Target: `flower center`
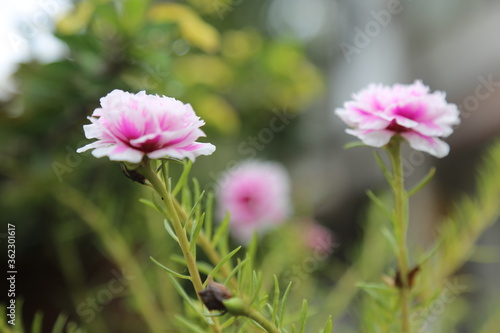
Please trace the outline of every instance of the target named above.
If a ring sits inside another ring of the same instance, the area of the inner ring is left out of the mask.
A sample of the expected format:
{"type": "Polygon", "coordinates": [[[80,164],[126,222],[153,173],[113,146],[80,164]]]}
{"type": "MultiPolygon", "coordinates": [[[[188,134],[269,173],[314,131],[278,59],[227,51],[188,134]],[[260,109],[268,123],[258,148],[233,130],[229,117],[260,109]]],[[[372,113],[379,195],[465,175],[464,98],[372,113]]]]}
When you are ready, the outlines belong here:
{"type": "Polygon", "coordinates": [[[148,153],[156,150],[159,148],[157,142],[152,140],[148,140],[140,145],[140,150],[146,153],[148,153]]]}
{"type": "Polygon", "coordinates": [[[152,138],[143,142],[135,144],[131,144],[130,141],[125,141],[124,143],[130,147],[141,151],[144,153],[149,153],[159,149],[162,148],[158,141],[158,138],[152,138]]]}
{"type": "Polygon", "coordinates": [[[398,124],[397,123],[395,120],[392,120],[390,124],[388,125],[386,129],[395,132],[400,133],[404,132],[409,131],[409,129],[405,127],[398,124]]]}
{"type": "Polygon", "coordinates": [[[247,206],[252,206],[255,200],[249,195],[245,195],[240,198],[241,203],[242,203],[247,206]]]}

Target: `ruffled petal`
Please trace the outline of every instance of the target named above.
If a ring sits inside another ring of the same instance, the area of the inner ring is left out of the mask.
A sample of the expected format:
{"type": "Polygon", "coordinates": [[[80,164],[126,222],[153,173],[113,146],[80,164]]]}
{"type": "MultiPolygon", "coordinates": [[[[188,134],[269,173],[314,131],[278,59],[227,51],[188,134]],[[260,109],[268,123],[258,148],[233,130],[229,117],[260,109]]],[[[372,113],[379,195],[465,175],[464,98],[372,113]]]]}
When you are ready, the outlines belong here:
{"type": "Polygon", "coordinates": [[[183,147],[169,147],[154,151],[147,154],[149,158],[154,159],[169,157],[180,159],[187,158],[194,161],[195,157],[202,155],[211,155],[215,151],[216,147],[209,143],[194,143],[190,145],[183,147]]]}
{"type": "Polygon", "coordinates": [[[405,133],[402,133],[401,136],[408,141],[411,147],[416,150],[426,152],[438,158],[442,158],[448,155],[450,149],[448,144],[441,140],[437,138],[424,136],[414,132],[409,132],[405,133]]]}
{"type": "Polygon", "coordinates": [[[90,149],[94,149],[103,147],[107,147],[111,145],[113,143],[106,142],[99,140],[86,145],[83,147],[77,149],[76,152],[79,153],[84,152],[90,149]]]}
{"type": "Polygon", "coordinates": [[[87,139],[101,138],[102,134],[102,132],[99,127],[99,126],[94,123],[91,124],[83,126],[84,132],[87,139]]]}
{"type": "Polygon", "coordinates": [[[135,163],[140,163],[144,155],[144,153],[135,149],[129,148],[131,147],[121,146],[115,146],[113,150],[110,151],[107,155],[109,156],[110,160],[117,161],[123,161],[132,163],[137,164],[135,163]]]}
{"type": "Polygon", "coordinates": [[[346,132],[357,137],[363,141],[367,145],[375,147],[381,147],[387,144],[390,140],[394,134],[394,132],[383,130],[375,131],[355,130],[351,129],[347,129],[346,132]]]}

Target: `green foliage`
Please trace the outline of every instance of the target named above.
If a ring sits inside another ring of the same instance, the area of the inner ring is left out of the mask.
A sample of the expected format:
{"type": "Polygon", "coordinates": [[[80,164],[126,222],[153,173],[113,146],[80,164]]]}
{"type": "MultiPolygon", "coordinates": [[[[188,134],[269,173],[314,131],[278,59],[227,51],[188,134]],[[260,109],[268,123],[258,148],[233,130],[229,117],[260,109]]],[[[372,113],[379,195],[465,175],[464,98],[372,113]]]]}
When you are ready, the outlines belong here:
{"type": "Polygon", "coordinates": [[[421,289],[418,296],[424,303],[439,291],[444,281],[452,276],[477,250],[476,241],[493,223],[497,222],[500,215],[500,207],[498,203],[500,199],[500,176],[498,172],[500,168],[500,142],[496,141],[486,153],[482,165],[477,172],[476,193],[474,197],[463,197],[450,215],[441,224],[439,228],[439,236],[436,241],[434,248],[430,249],[428,255],[429,259],[423,267],[421,279],[421,289]]]}
{"type": "MultiPolygon", "coordinates": [[[[220,143],[220,161],[230,158],[242,139],[268,125],[272,108],[286,108],[291,112],[300,112],[317,98],[323,89],[321,74],[307,58],[301,46],[290,41],[271,40],[257,28],[243,26],[238,19],[221,20],[221,16],[237,11],[236,1],[220,0],[224,7],[215,7],[212,0],[161,2],[138,0],[89,0],[76,2],[75,9],[58,22],[56,36],[69,47],[68,57],[49,64],[33,62],[21,64],[14,76],[19,91],[0,107],[0,169],[2,197],[0,210],[5,221],[19,221],[25,231],[19,234],[19,244],[29,244],[37,251],[57,255],[62,276],[72,292],[69,301],[58,303],[63,293],[54,294],[47,305],[70,315],[61,315],[53,322],[53,332],[168,331],[208,332],[217,327],[225,332],[259,332],[267,325],[283,332],[339,332],[392,332],[398,330],[398,296],[394,287],[396,242],[390,222],[393,218],[390,200],[380,193],[366,192],[372,203],[367,211],[363,239],[346,263],[331,260],[317,265],[328,275],[321,280],[313,280],[314,271],[299,277],[288,274],[288,268],[301,265],[312,254],[297,244],[297,231],[291,227],[281,229],[267,239],[254,238],[243,247],[234,245],[230,238],[230,215],[218,220],[214,210],[214,193],[202,190],[208,178],[204,161],[192,167],[191,162],[163,161],[155,166],[167,190],[172,193],[188,243],[187,251],[193,259],[205,287],[212,279],[226,286],[245,309],[243,314],[211,312],[203,307],[193,287],[193,278],[187,267],[188,261],[179,248],[181,243],[162,195],[125,181],[116,165],[101,160],[82,159],[73,152],[82,145],[81,125],[103,96],[114,89],[141,90],[175,97],[190,103],[207,124],[206,131],[220,143]],[[109,283],[112,269],[133,277],[122,292],[113,295],[112,303],[87,322],[78,309],[89,297],[93,297],[109,283]],[[343,319],[350,313],[354,323],[348,327],[343,319]],[[190,172],[196,172],[199,180],[191,180],[190,172]]],[[[489,151],[478,173],[476,195],[460,200],[451,214],[441,224],[434,244],[422,253],[414,253],[415,263],[421,267],[412,292],[413,310],[419,321],[427,321],[432,307],[439,299],[446,282],[454,281],[456,272],[471,258],[496,259],[497,249],[479,248],[475,241],[498,219],[500,192],[500,143],[496,143],[489,151]]],[[[470,307],[458,298],[426,328],[428,332],[452,332],[470,307]]],[[[1,332],[42,332],[48,318],[36,312],[29,327],[24,327],[19,306],[16,328],[7,326],[4,312],[0,321],[1,332]]],[[[498,309],[486,314],[480,332],[493,332],[498,326],[498,309]]],[[[434,173],[433,168],[407,195],[412,196],[428,183],[434,173]]],[[[378,154],[377,161],[390,185],[395,180],[378,154]]],[[[22,273],[35,276],[43,270],[33,262],[34,269],[22,273]]],[[[472,286],[463,276],[458,282],[472,286]]],[[[362,146],[356,142],[347,147],[362,146]]]]}
{"type": "MultiPolygon", "coordinates": [[[[495,142],[487,152],[482,165],[477,172],[476,194],[472,197],[464,197],[455,207],[454,211],[440,224],[439,233],[433,246],[417,257],[416,263],[421,269],[416,278],[412,296],[415,301],[412,308],[413,315],[410,322],[414,331],[437,332],[452,331],[466,316],[468,305],[459,298],[461,293],[467,293],[470,287],[466,280],[453,277],[456,272],[477,250],[476,242],[480,235],[500,217],[500,210],[498,204],[500,197],[500,178],[498,174],[500,167],[500,142],[495,142]]],[[[369,226],[360,253],[353,266],[339,282],[340,288],[327,297],[342,297],[347,294],[351,283],[364,292],[358,296],[357,308],[361,310],[359,314],[359,330],[365,332],[395,332],[399,330],[399,323],[394,316],[399,314],[397,290],[393,287],[395,271],[387,268],[387,262],[377,268],[372,262],[371,267],[379,272],[390,271],[382,280],[373,275],[369,279],[359,277],[359,272],[353,267],[366,268],[370,265],[365,258],[375,258],[371,255],[363,256],[363,249],[367,246],[375,252],[376,246],[369,239],[372,232],[369,226]],[[356,280],[375,281],[381,282],[356,282],[356,280]],[[350,282],[343,283],[344,278],[350,282]],[[357,274],[358,278],[349,274],[357,274]]],[[[376,196],[371,192],[367,192],[373,204],[367,219],[373,223],[378,219],[390,220],[388,213],[388,200],[376,196]]],[[[372,231],[376,233],[381,231],[393,252],[397,250],[393,234],[387,227],[379,226],[372,231]]],[[[408,193],[413,194],[425,184],[434,173],[432,169],[415,188],[408,193]]],[[[485,325],[484,331],[489,333],[492,326],[485,325]]],[[[347,301],[355,299],[352,292],[347,301]]],[[[381,252],[380,256],[387,256],[387,252],[381,252]]],[[[388,171],[386,176],[390,179],[388,171]]]]}
{"type": "MultiPolygon", "coordinates": [[[[15,325],[11,325],[8,323],[9,317],[7,317],[6,310],[7,307],[3,304],[1,305],[0,316],[0,328],[3,333],[22,333],[26,332],[35,333],[40,333],[44,332],[44,315],[40,312],[36,312],[32,321],[31,327],[29,330],[24,328],[22,312],[23,308],[23,301],[16,301],[16,312],[15,325]]],[[[61,313],[51,325],[50,333],[86,333],[87,331],[79,326],[74,322],[70,320],[67,315],[61,313]]]]}
{"type": "Polygon", "coordinates": [[[419,191],[431,180],[434,175],[436,171],[436,169],[435,168],[431,168],[425,177],[416,185],[409,191],[408,192],[408,196],[410,197],[415,194],[419,191]]]}
{"type": "MultiPolygon", "coordinates": [[[[233,250],[229,251],[229,216],[225,217],[219,224],[212,239],[207,238],[204,225],[205,215],[202,211],[212,209],[202,209],[201,202],[205,192],[200,192],[197,181],[193,182],[193,190],[189,189],[188,175],[191,167],[191,163],[185,163],[183,171],[172,192],[173,200],[183,199],[182,207],[174,204],[177,209],[176,215],[180,217],[184,225],[182,232],[189,236],[189,243],[183,251],[184,257],[170,256],[170,260],[176,261],[186,267],[188,258],[184,250],[189,251],[191,258],[195,258],[198,271],[205,274],[203,285],[206,289],[213,280],[217,280],[232,288],[231,292],[237,302],[242,302],[236,313],[232,313],[234,307],[228,307],[228,313],[209,314],[197,306],[198,300],[190,296],[191,292],[189,287],[181,284],[177,279],[192,281],[196,289],[193,274],[199,274],[190,269],[190,276],[180,273],[161,264],[156,259],[150,258],[153,262],[168,273],[176,290],[191,310],[207,319],[203,326],[193,321],[187,313],[176,316],[177,324],[184,328],[198,332],[205,331],[212,331],[217,332],[221,329],[217,318],[210,319],[214,315],[223,316],[225,331],[239,331],[243,325],[248,330],[261,327],[270,332],[288,332],[284,325],[287,314],[285,305],[292,286],[289,282],[283,296],[280,295],[280,282],[275,274],[273,286],[274,290],[271,298],[271,291],[263,289],[263,274],[256,269],[255,255],[257,248],[258,240],[255,236],[248,246],[245,256],[240,255],[243,246],[238,246],[233,250]],[[196,258],[200,257],[197,251],[199,247],[206,251],[208,249],[207,257],[212,258],[210,263],[199,262],[196,258]],[[235,315],[234,320],[229,317],[235,315]],[[174,193],[178,195],[176,199],[174,193]],[[203,243],[208,240],[208,244],[203,243]]],[[[286,326],[299,327],[299,332],[305,332],[308,313],[307,301],[304,299],[299,316],[290,315],[292,320],[286,326]],[[294,317],[297,323],[293,323],[294,317]]],[[[172,216],[168,211],[168,204],[161,208],[162,202],[159,198],[153,205],[146,200],[141,200],[155,210],[163,213],[165,217],[172,216]]],[[[176,241],[181,237],[165,222],[167,233],[176,241]]],[[[166,175],[165,168],[166,164],[160,164],[159,168],[160,174],[166,175]]],[[[163,179],[165,183],[172,183],[168,176],[163,179]]],[[[206,200],[205,205],[212,204],[212,200],[206,200]]],[[[156,180],[152,180],[152,183],[157,190],[156,180]]],[[[164,196],[169,194],[157,193],[164,196]]]]}

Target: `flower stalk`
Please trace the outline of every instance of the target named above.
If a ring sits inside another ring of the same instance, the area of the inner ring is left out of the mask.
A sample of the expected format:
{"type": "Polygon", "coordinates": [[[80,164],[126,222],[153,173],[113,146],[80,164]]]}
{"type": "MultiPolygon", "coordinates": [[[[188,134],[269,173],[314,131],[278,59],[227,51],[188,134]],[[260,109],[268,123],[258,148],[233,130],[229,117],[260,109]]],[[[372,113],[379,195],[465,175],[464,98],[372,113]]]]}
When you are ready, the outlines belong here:
{"type": "Polygon", "coordinates": [[[259,312],[245,304],[240,298],[234,297],[224,301],[223,303],[227,311],[228,312],[236,316],[241,316],[246,317],[252,320],[263,328],[266,332],[271,333],[281,333],[280,329],[275,326],[272,322],[267,319],[259,312]]]}
{"type": "MultiPolygon", "coordinates": [[[[185,260],[194,287],[200,301],[205,303],[201,296],[204,292],[203,283],[202,283],[195,259],[190,251],[190,244],[183,226],[181,219],[187,220],[186,213],[172,195],[168,192],[166,187],[153,169],[150,160],[145,160],[141,166],[140,171],[160,196],[165,205],[166,210],[172,223],[173,228],[179,240],[179,244],[185,260]]],[[[236,315],[240,315],[251,319],[263,328],[270,333],[280,333],[279,329],[257,311],[247,306],[239,307],[236,315]]],[[[207,249],[212,249],[208,251],[211,257],[216,260],[219,256],[213,248],[204,244],[207,249]]],[[[216,326],[213,328],[215,332],[219,332],[219,326],[215,320],[216,326]]],[[[231,306],[229,306],[227,311],[231,312],[231,306]]],[[[183,222],[188,224],[188,221],[183,222]]]]}
{"type": "MultiPolygon", "coordinates": [[[[203,231],[201,231],[197,239],[197,242],[207,256],[209,260],[214,266],[218,264],[221,260],[219,253],[214,249],[209,240],[203,231]]],[[[181,219],[187,220],[188,216],[186,212],[175,198],[172,198],[173,204],[177,212],[181,219]]],[[[220,272],[223,276],[227,278],[229,276],[230,272],[225,265],[221,267],[220,272]]],[[[229,280],[229,284],[230,284],[232,288],[237,289],[237,283],[234,277],[229,280]]]]}
{"type": "Polygon", "coordinates": [[[247,308],[244,313],[243,316],[245,316],[251,319],[257,323],[269,333],[281,333],[281,331],[277,328],[259,312],[253,309],[249,308],[247,308]]]}
{"type": "Polygon", "coordinates": [[[143,174],[155,190],[160,196],[165,205],[166,210],[168,214],[174,230],[179,240],[179,245],[186,261],[188,270],[190,274],[194,288],[197,293],[203,290],[203,285],[196,264],[195,260],[189,250],[189,241],[178,214],[174,206],[171,194],[166,189],[164,185],[159,178],[156,173],[152,168],[149,160],[147,160],[141,168],[143,174]]]}
{"type": "Polygon", "coordinates": [[[397,256],[399,277],[401,281],[401,285],[399,289],[401,314],[401,333],[410,333],[411,329],[409,321],[410,315],[410,287],[408,279],[409,267],[408,251],[406,242],[408,226],[408,195],[404,187],[404,183],[403,172],[400,153],[400,146],[401,140],[395,138],[387,147],[393,173],[391,185],[394,197],[394,202],[395,206],[393,219],[394,229],[398,250],[397,256]]]}
{"type": "MultiPolygon", "coordinates": [[[[185,231],[183,227],[183,223],[180,218],[174,203],[174,199],[156,173],[153,169],[150,160],[146,159],[141,165],[140,170],[143,175],[151,184],[154,189],[160,196],[165,205],[165,207],[175,233],[178,238],[180,249],[186,261],[186,265],[195,291],[200,301],[203,302],[199,294],[199,293],[203,291],[203,284],[196,263],[196,261],[190,250],[190,244],[185,231]]],[[[218,322],[214,319],[215,326],[211,326],[214,332],[220,332],[218,322]]]]}

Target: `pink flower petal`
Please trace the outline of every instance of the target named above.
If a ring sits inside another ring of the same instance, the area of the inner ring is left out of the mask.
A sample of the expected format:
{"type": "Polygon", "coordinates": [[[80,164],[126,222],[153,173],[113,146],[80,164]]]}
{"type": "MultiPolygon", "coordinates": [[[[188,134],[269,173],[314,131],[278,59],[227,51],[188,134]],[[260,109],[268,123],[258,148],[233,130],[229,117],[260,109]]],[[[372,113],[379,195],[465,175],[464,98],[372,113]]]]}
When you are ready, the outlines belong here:
{"type": "Polygon", "coordinates": [[[207,143],[194,143],[188,146],[176,148],[172,147],[161,149],[147,154],[149,158],[154,159],[170,157],[178,159],[187,158],[194,161],[195,157],[202,155],[211,155],[216,149],[214,145],[207,143]]]}
{"type": "Polygon", "coordinates": [[[437,138],[433,137],[428,137],[412,132],[408,132],[406,133],[402,133],[401,136],[408,141],[411,147],[416,150],[426,152],[436,157],[440,158],[444,157],[448,155],[450,149],[448,144],[441,140],[437,138]]]}
{"type": "Polygon", "coordinates": [[[345,131],[349,134],[356,136],[364,142],[367,145],[375,147],[381,147],[387,144],[390,140],[394,134],[393,132],[384,130],[377,131],[373,131],[357,130],[348,129],[345,131]]]}
{"type": "Polygon", "coordinates": [[[140,151],[124,146],[117,146],[108,154],[107,155],[109,156],[110,160],[119,161],[124,161],[132,163],[140,163],[143,157],[144,153],[140,151]]]}

